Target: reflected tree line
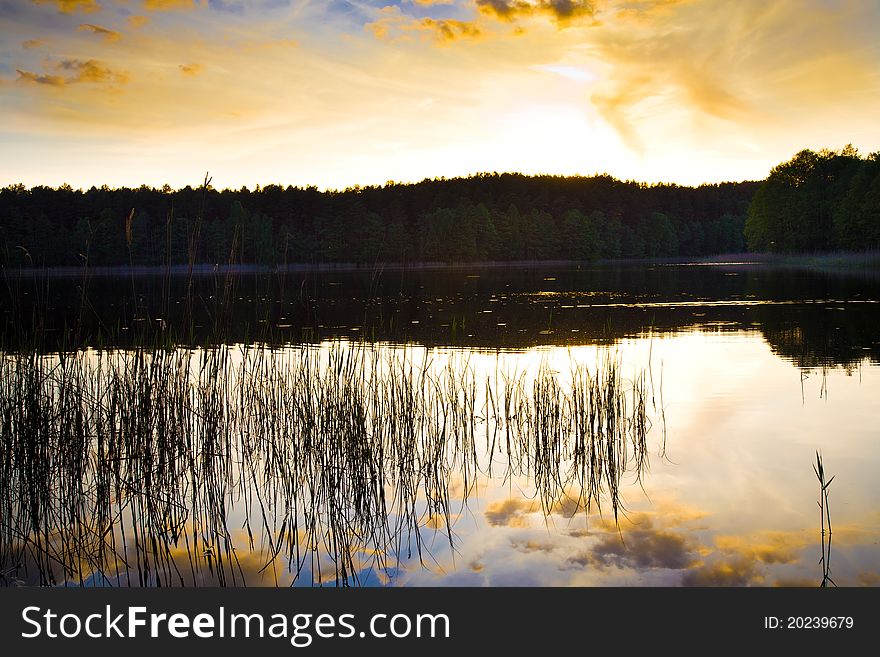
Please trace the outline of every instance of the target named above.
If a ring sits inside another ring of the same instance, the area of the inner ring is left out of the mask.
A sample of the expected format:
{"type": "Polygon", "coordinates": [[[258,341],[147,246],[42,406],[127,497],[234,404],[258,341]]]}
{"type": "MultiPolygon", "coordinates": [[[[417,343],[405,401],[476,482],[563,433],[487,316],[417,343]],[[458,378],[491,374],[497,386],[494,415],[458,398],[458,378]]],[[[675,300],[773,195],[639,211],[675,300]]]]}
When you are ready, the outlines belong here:
{"type": "Polygon", "coordinates": [[[865,361],[880,363],[880,329],[876,321],[876,284],[875,279],[771,266],[580,266],[479,268],[421,271],[290,272],[185,276],[121,276],[9,277],[0,296],[0,344],[8,349],[52,352],[74,346],[134,347],[146,340],[204,345],[262,343],[275,345],[343,339],[483,349],[521,349],[549,345],[613,344],[627,338],[648,335],[671,335],[688,331],[759,331],[777,354],[803,368],[836,365],[852,368],[865,361]]]}
{"type": "Polygon", "coordinates": [[[272,185],[261,188],[219,191],[210,187],[113,189],[106,187],[82,190],[14,185],[0,190],[0,260],[11,266],[154,265],[200,263],[275,265],[290,263],[458,262],[689,256],[743,251],[747,207],[759,183],[728,183],[690,187],[623,182],[606,175],[591,177],[560,177],[487,174],[469,177],[333,191],[272,185]]]}

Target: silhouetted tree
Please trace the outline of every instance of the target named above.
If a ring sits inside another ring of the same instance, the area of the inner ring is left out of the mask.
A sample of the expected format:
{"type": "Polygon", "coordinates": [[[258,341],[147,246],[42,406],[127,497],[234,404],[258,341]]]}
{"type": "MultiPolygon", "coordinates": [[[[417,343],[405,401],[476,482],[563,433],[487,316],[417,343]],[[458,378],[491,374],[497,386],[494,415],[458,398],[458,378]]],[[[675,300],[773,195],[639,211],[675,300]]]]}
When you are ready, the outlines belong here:
{"type": "MultiPolygon", "coordinates": [[[[773,191],[790,187],[775,179],[798,168],[794,165],[781,171],[752,201],[759,183],[729,183],[691,187],[623,182],[606,175],[592,177],[526,176],[518,174],[491,174],[325,192],[275,185],[253,189],[221,190],[188,187],[178,190],[148,187],[112,189],[105,186],[81,190],[13,185],[0,190],[0,265],[81,265],[87,255],[91,264],[122,265],[129,264],[244,263],[270,266],[283,263],[350,262],[365,264],[383,262],[513,260],[564,258],[581,261],[600,258],[697,255],[742,248],[742,230],[747,210],[755,216],[748,228],[752,248],[780,238],[765,238],[784,217],[791,227],[797,222],[775,210],[789,198],[773,191]],[[768,209],[761,214],[762,195],[768,209]]],[[[867,171],[859,157],[851,186],[849,167],[827,168],[825,175],[834,177],[811,235],[833,234],[835,242],[876,239],[878,182],[875,160],[867,171]]]]}

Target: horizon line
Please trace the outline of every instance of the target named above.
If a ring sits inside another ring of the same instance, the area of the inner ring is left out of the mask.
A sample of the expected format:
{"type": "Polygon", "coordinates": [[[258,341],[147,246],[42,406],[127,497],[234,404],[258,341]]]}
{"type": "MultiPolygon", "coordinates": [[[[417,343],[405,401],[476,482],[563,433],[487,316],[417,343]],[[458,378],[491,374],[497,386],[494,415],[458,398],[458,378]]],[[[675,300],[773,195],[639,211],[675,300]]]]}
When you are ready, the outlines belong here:
{"type": "MultiPolygon", "coordinates": [[[[279,188],[283,190],[316,190],[321,193],[351,193],[395,187],[411,187],[427,183],[453,182],[473,179],[500,178],[507,176],[533,180],[541,179],[591,180],[607,178],[619,183],[647,188],[660,187],[672,187],[696,189],[703,187],[757,183],[765,181],[767,177],[759,179],[725,180],[695,184],[688,184],[669,181],[649,181],[619,178],[607,172],[590,174],[560,174],[546,173],[530,174],[513,171],[483,171],[464,175],[428,177],[414,181],[405,181],[389,180],[382,184],[355,184],[343,188],[335,187],[322,187],[316,184],[299,184],[274,182],[265,184],[258,183],[253,187],[244,184],[239,187],[215,187],[210,184],[210,171],[206,176],[208,191],[225,192],[240,192],[245,189],[248,193],[257,193],[268,188],[279,188]]],[[[50,189],[54,191],[70,191],[84,193],[92,190],[119,191],[135,191],[144,190],[174,193],[187,190],[200,190],[205,188],[204,180],[199,186],[187,185],[176,188],[167,183],[157,186],[144,183],[137,186],[120,186],[112,187],[106,184],[75,187],[66,182],[59,185],[38,184],[29,186],[19,181],[6,183],[0,188],[4,191],[19,188],[29,191],[37,189],[50,189]]]]}

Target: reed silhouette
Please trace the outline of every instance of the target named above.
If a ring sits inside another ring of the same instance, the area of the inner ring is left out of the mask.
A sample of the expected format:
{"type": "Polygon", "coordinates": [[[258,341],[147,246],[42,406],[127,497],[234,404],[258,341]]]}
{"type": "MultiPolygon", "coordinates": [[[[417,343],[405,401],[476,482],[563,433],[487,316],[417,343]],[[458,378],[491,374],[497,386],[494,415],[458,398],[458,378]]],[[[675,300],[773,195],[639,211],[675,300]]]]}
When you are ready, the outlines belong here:
{"type": "Polygon", "coordinates": [[[259,560],[262,582],[277,583],[282,575],[296,583],[356,585],[375,576],[391,576],[404,560],[433,558],[424,538],[427,532],[441,531],[450,550],[455,550],[455,504],[465,505],[478,480],[495,467],[494,475],[531,480],[546,512],[570,496],[585,510],[621,512],[621,480],[627,472],[640,479],[648,469],[649,394],[644,373],[625,381],[619,358],[609,351],[591,368],[572,359],[570,376],[563,376],[545,363],[535,372],[503,372],[483,380],[463,352],[453,353],[445,363],[434,362],[431,351],[367,343],[334,343],[318,347],[306,344],[277,348],[259,344],[197,348],[159,346],[122,350],[79,350],[42,355],[32,351],[0,354],[0,424],[2,428],[0,570],[4,581],[52,585],[127,586],[244,585],[255,580],[243,563],[259,560]]]}
{"type": "Polygon", "coordinates": [[[816,455],[816,463],[813,468],[820,484],[820,494],[818,503],[820,510],[821,544],[821,554],[819,562],[822,570],[822,579],[819,587],[837,586],[831,576],[831,565],[832,531],[829,502],[829,495],[828,490],[835,476],[826,481],[824,466],[821,455],[817,450],[816,455]]]}

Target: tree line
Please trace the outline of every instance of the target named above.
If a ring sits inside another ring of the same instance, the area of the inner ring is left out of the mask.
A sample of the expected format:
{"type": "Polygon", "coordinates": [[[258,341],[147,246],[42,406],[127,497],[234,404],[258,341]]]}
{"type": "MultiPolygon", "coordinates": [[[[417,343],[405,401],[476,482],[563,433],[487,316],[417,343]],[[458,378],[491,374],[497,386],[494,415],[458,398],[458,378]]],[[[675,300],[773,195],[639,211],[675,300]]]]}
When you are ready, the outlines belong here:
{"type": "Polygon", "coordinates": [[[290,263],[457,262],[693,256],[743,250],[746,212],[758,183],[725,183],[692,187],[623,182],[606,175],[590,177],[527,176],[515,174],[488,174],[469,177],[331,191],[272,185],[256,189],[216,190],[207,185],[179,189],[93,187],[87,190],[12,185],[0,190],[0,259],[5,266],[148,265],[200,263],[276,265],[290,263]]]}
{"type": "Polygon", "coordinates": [[[575,177],[492,174],[332,191],[272,185],[254,189],[216,190],[208,184],[180,189],[93,187],[87,190],[11,185],[0,190],[0,262],[3,266],[156,265],[197,263],[275,265],[302,263],[461,262],[565,259],[578,261],[609,258],[689,257],[745,251],[806,252],[880,249],[880,152],[864,157],[849,145],[840,151],[803,151],[773,169],[765,181],[682,186],[621,181],[609,176],[575,177]]]}
{"type": "Polygon", "coordinates": [[[749,250],[785,253],[823,252],[839,250],[854,251],[880,249],[880,151],[863,157],[849,144],[840,151],[822,150],[818,152],[803,149],[790,160],[775,167],[757,190],[749,208],[745,231],[749,250]]]}

